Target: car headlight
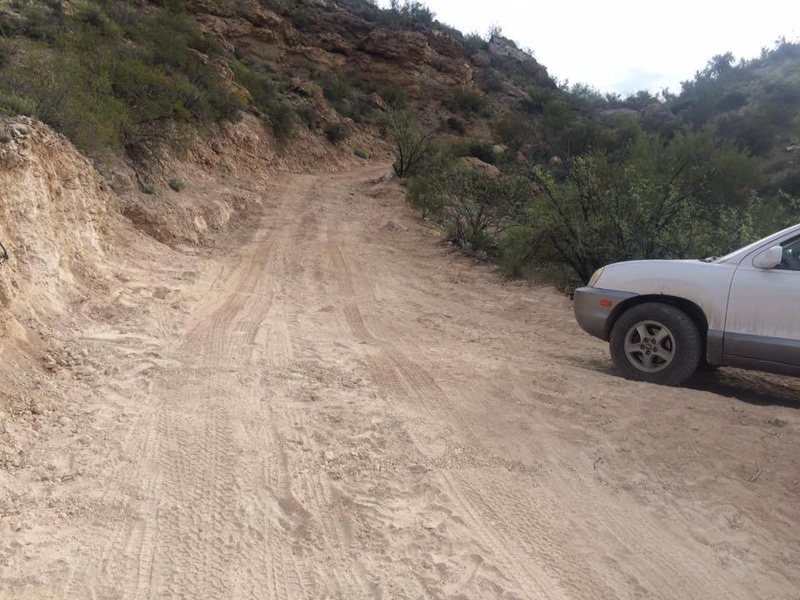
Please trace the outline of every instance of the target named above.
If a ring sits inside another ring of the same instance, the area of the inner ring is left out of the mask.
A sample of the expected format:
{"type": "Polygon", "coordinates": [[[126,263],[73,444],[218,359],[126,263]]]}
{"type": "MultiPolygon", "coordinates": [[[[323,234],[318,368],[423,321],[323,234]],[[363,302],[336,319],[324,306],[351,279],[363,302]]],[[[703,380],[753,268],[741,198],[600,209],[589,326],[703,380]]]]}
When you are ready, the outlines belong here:
{"type": "Polygon", "coordinates": [[[590,287],[594,287],[596,285],[604,271],[604,268],[600,268],[594,273],[588,283],[589,288],[590,287]]]}

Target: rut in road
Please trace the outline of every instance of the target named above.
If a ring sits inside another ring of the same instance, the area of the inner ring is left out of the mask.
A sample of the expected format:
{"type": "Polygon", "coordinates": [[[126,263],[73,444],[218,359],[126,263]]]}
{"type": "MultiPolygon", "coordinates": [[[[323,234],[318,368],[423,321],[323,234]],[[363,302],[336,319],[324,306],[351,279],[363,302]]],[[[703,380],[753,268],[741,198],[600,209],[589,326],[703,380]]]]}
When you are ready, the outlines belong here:
{"type": "MultiPolygon", "coordinates": [[[[797,553],[786,550],[796,538],[797,511],[789,509],[775,523],[750,517],[762,501],[739,483],[727,485],[749,509],[733,506],[733,497],[693,490],[682,478],[670,479],[659,461],[621,463],[642,450],[626,437],[629,427],[602,408],[615,402],[648,418],[654,413],[639,398],[645,389],[676,403],[682,392],[629,384],[603,372],[606,350],[592,339],[576,337],[567,299],[551,290],[509,285],[435,244],[433,235],[408,217],[409,231],[383,226],[405,208],[383,165],[351,173],[286,176],[271,190],[258,224],[212,258],[196,258],[201,274],[185,295],[192,308],[180,323],[155,314],[153,331],[119,335],[117,342],[130,353],[129,376],[114,392],[132,413],[127,430],[119,433],[119,458],[74,492],[93,499],[93,509],[70,535],[77,550],[66,571],[46,573],[0,591],[0,598],[240,599],[341,598],[789,598],[798,588],[797,553]],[[595,363],[574,363],[578,344],[588,347],[595,363]],[[148,352],[162,357],[137,368],[148,352]],[[648,480],[650,468],[662,474],[648,480]]],[[[675,438],[676,453],[697,443],[675,438]]]]}

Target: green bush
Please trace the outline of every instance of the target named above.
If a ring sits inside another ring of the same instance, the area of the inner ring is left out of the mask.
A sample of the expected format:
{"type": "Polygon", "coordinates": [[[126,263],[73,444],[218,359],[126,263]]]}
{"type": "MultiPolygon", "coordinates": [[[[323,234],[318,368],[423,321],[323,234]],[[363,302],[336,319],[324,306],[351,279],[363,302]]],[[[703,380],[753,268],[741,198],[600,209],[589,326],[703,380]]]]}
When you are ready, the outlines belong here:
{"type": "Polygon", "coordinates": [[[451,147],[453,153],[457,156],[468,156],[476,158],[488,164],[497,164],[497,156],[491,143],[477,140],[470,141],[454,143],[451,147]]]}
{"type": "Polygon", "coordinates": [[[442,192],[439,179],[425,175],[418,175],[411,178],[408,184],[407,191],[407,197],[412,206],[420,210],[423,219],[440,217],[443,201],[444,194],[442,192]]]}
{"type": "Polygon", "coordinates": [[[540,248],[543,242],[541,232],[534,227],[523,224],[518,224],[511,227],[498,237],[497,241],[500,265],[507,274],[516,277],[523,277],[530,271],[531,267],[539,256],[540,248]]]}
{"type": "Polygon", "coordinates": [[[293,25],[299,29],[306,29],[312,22],[312,17],[308,7],[299,3],[295,3],[289,10],[288,13],[293,25]]]}
{"type": "Polygon", "coordinates": [[[800,197],[800,170],[796,170],[789,173],[782,177],[777,183],[777,188],[791,196],[800,197]]]}
{"type": "Polygon", "coordinates": [[[317,116],[315,108],[309,104],[304,104],[296,109],[296,112],[301,121],[308,127],[308,129],[313,131],[317,129],[319,125],[318,124],[317,116]]]}
{"type": "Polygon", "coordinates": [[[271,77],[250,67],[239,61],[235,61],[231,64],[231,68],[238,82],[248,90],[251,95],[252,99],[254,105],[264,112],[267,112],[267,108],[274,102],[277,96],[277,92],[276,87],[271,77]]]}
{"type": "Polygon", "coordinates": [[[334,144],[338,144],[349,138],[351,134],[350,130],[344,123],[334,123],[325,127],[324,133],[329,142],[334,144]]]}
{"type": "Polygon", "coordinates": [[[681,133],[666,143],[658,135],[642,134],[621,155],[595,150],[574,160],[565,178],[558,179],[536,168],[533,173],[538,188],[543,191],[536,206],[536,213],[541,216],[549,254],[545,258],[567,264],[583,282],[587,281],[596,269],[606,264],[623,260],[655,258],[692,258],[723,254],[753,239],[760,202],[752,189],[759,185],[759,173],[751,159],[728,144],[720,144],[710,129],[699,132],[681,133]]]}
{"type": "Polygon", "coordinates": [[[486,69],[481,75],[478,80],[480,86],[483,91],[487,93],[497,93],[502,92],[505,88],[505,83],[504,79],[500,73],[494,69],[486,69]]]}
{"type": "Polygon", "coordinates": [[[467,116],[480,113],[484,111],[486,107],[486,99],[484,95],[480,90],[469,87],[461,87],[454,91],[452,95],[445,102],[446,107],[455,112],[459,112],[467,116]]]}
{"type": "Polygon", "coordinates": [[[525,145],[535,141],[538,137],[538,132],[532,119],[527,115],[509,111],[493,122],[493,130],[495,134],[503,144],[507,145],[511,150],[516,151],[520,149],[525,145]]]}
{"type": "Polygon", "coordinates": [[[274,136],[280,145],[283,145],[293,138],[296,132],[296,116],[292,108],[283,102],[277,101],[271,104],[268,108],[268,113],[269,119],[274,136]]]}
{"type": "Polygon", "coordinates": [[[392,84],[379,90],[379,94],[389,107],[394,110],[405,110],[408,105],[407,97],[403,88],[396,84],[392,84]]]}
{"type": "Polygon", "coordinates": [[[449,130],[459,135],[464,135],[466,132],[466,126],[464,122],[456,117],[448,117],[446,120],[446,125],[449,130]]]}
{"type": "Polygon", "coordinates": [[[352,100],[354,95],[353,87],[347,79],[334,73],[327,73],[322,77],[321,84],[324,96],[335,108],[352,100]]]}
{"type": "Polygon", "coordinates": [[[175,142],[177,130],[183,127],[238,118],[243,106],[203,54],[213,54],[217,50],[197,29],[192,20],[180,10],[155,7],[150,11],[136,10],[120,0],[109,0],[76,5],[75,10],[63,11],[61,2],[26,2],[19,0],[17,4],[20,16],[5,33],[4,58],[0,65],[0,87],[8,99],[6,109],[31,113],[68,137],[83,151],[92,154],[107,150],[125,149],[135,154],[140,147],[152,147],[175,142]]]}
{"type": "Polygon", "coordinates": [[[440,193],[440,214],[438,221],[452,242],[471,251],[494,253],[497,245],[497,237],[521,221],[526,205],[532,194],[532,188],[527,181],[519,177],[503,176],[495,177],[470,168],[459,167],[452,170],[443,177],[435,188],[440,193]]]}
{"type": "Polygon", "coordinates": [[[396,14],[403,20],[411,23],[430,26],[434,23],[435,18],[435,14],[421,2],[414,0],[405,0],[402,2],[399,0],[391,0],[390,5],[390,11],[396,14]]]}
{"type": "Polygon", "coordinates": [[[556,92],[552,88],[533,85],[526,87],[526,97],[521,100],[521,108],[526,112],[534,114],[542,112],[546,104],[556,96],[556,92]]]}
{"type": "Polygon", "coordinates": [[[479,33],[472,33],[464,36],[464,44],[466,53],[468,56],[472,56],[483,50],[488,49],[488,43],[479,33]]]}
{"type": "Polygon", "coordinates": [[[36,113],[36,105],[32,100],[11,94],[0,92],[0,111],[9,113],[13,115],[21,115],[30,116],[36,113]]]}
{"type": "Polygon", "coordinates": [[[368,153],[362,149],[359,148],[354,150],[354,155],[362,159],[367,160],[369,157],[368,153]]]}
{"type": "Polygon", "coordinates": [[[354,87],[348,77],[332,73],[326,73],[320,81],[324,96],[341,116],[352,119],[357,123],[363,122],[371,107],[364,93],[354,87]]]}
{"type": "Polygon", "coordinates": [[[423,130],[413,113],[406,111],[397,111],[391,114],[388,132],[395,146],[395,160],[393,167],[396,175],[400,178],[415,174],[417,170],[422,168],[434,149],[433,144],[434,132],[423,130]]]}
{"type": "Polygon", "coordinates": [[[240,61],[235,61],[231,67],[238,82],[250,92],[253,104],[267,119],[275,137],[279,144],[284,145],[296,134],[297,116],[294,110],[280,99],[277,87],[271,74],[267,74],[265,66],[247,65],[240,61]]]}

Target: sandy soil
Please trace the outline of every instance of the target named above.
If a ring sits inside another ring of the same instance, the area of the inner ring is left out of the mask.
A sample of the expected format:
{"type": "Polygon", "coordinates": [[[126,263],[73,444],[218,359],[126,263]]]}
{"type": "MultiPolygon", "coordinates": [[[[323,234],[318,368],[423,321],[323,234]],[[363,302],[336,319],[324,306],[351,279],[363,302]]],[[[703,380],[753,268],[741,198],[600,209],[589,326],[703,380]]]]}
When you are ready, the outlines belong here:
{"type": "Polygon", "coordinates": [[[53,402],[30,406],[0,427],[0,434],[34,442],[0,459],[0,598],[184,598],[189,599],[354,598],[759,598],[800,598],[800,386],[797,381],[732,371],[704,374],[687,389],[670,389],[624,381],[612,373],[605,345],[584,335],[573,322],[569,300],[548,288],[509,282],[447,249],[413,217],[382,165],[339,175],[287,175],[265,192],[259,224],[239,230],[212,251],[157,252],[154,246],[133,254],[115,290],[75,311],[59,332],[62,354],[30,382],[6,350],[1,385],[40,391],[53,402]]]}

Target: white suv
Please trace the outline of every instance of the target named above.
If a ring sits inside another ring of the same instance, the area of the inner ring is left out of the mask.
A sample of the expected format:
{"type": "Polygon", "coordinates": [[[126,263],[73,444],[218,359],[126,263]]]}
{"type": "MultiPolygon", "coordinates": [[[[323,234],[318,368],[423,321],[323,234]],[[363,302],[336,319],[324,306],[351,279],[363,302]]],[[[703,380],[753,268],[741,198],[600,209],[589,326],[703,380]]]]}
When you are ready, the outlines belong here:
{"type": "Polygon", "coordinates": [[[680,385],[694,373],[702,362],[715,366],[732,366],[800,376],[800,228],[798,224],[721,258],[707,261],[691,260],[647,260],[613,264],[597,271],[587,286],[576,291],[574,305],[577,321],[586,332],[609,342],[614,363],[625,376],[634,379],[670,385],[680,385]]]}

